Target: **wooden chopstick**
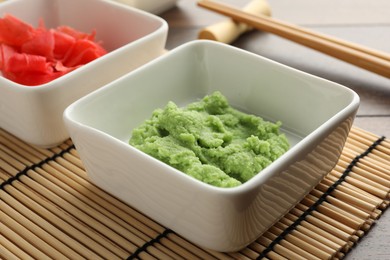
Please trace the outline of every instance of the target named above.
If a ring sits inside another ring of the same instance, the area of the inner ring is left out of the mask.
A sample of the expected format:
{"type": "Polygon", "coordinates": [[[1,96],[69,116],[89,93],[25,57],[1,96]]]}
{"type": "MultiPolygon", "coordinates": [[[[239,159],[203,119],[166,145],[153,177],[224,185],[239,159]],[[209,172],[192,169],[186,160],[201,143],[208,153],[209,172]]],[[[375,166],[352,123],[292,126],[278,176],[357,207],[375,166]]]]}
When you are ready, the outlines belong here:
{"type": "Polygon", "coordinates": [[[266,31],[324,53],[372,72],[376,73],[385,77],[390,78],[390,54],[375,50],[362,46],[332,37],[305,29],[301,27],[262,15],[254,15],[243,11],[237,8],[211,0],[199,0],[198,6],[208,9],[229,17],[238,22],[245,23],[256,29],[266,31]]]}

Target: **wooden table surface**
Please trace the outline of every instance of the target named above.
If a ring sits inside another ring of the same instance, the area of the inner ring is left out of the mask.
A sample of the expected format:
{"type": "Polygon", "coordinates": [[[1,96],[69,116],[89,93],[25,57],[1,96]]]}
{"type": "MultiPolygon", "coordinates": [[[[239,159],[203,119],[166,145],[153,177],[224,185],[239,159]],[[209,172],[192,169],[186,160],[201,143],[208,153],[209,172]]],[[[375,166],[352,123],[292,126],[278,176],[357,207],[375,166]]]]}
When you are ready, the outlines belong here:
{"type": "MultiPolygon", "coordinates": [[[[377,75],[331,57],[268,33],[257,31],[253,31],[242,36],[231,45],[242,48],[295,68],[344,85],[356,91],[361,99],[361,104],[355,121],[355,125],[378,135],[383,135],[390,138],[390,79],[377,75]]],[[[369,1],[365,0],[296,0],[292,1],[280,0],[267,0],[271,7],[272,17],[346,40],[390,53],[390,0],[369,1]]],[[[206,26],[227,18],[197,6],[195,0],[179,0],[177,6],[160,15],[169,23],[169,32],[166,49],[172,49],[186,42],[196,40],[200,29],[206,26]]],[[[387,210],[372,229],[347,256],[346,259],[390,259],[390,212],[387,210]]],[[[250,0],[219,0],[238,7],[244,6],[250,0]]]]}

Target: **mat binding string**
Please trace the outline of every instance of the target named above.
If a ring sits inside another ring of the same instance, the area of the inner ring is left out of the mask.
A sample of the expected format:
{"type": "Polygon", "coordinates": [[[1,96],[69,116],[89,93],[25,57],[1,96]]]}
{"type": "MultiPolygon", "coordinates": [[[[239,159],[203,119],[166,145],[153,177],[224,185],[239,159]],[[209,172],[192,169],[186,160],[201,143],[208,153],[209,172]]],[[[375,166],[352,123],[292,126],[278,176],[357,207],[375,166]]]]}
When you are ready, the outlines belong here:
{"type": "Polygon", "coordinates": [[[15,175],[4,181],[0,184],[0,189],[5,191],[5,187],[8,185],[12,185],[12,181],[18,180],[23,176],[28,176],[28,171],[33,170],[37,168],[41,168],[44,164],[46,164],[51,161],[55,161],[58,157],[63,157],[64,154],[75,148],[75,147],[76,146],[72,145],[58,153],[54,154],[54,155],[43,160],[37,163],[35,163],[26,167],[15,175]]]}
{"type": "Polygon", "coordinates": [[[126,259],[128,260],[137,259],[142,252],[146,252],[148,247],[151,246],[156,243],[159,243],[161,239],[166,237],[168,234],[173,233],[175,233],[170,229],[165,229],[164,232],[163,232],[156,237],[148,241],[143,245],[140,247],[132,254],[126,259]]]}

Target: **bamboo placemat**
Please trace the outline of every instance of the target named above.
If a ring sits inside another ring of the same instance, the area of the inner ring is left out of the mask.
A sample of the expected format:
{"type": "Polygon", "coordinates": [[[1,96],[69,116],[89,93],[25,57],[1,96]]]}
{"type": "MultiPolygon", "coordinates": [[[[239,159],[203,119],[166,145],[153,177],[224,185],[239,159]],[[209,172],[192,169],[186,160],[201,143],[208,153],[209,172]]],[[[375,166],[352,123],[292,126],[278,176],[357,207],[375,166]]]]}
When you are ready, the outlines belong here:
{"type": "Polygon", "coordinates": [[[0,128],[0,258],[9,259],[67,259],[195,259],[257,259],[322,259],[343,258],[348,252],[371,227],[389,205],[390,177],[390,141],[353,126],[341,157],[337,165],[318,186],[276,224],[249,246],[241,251],[232,253],[221,253],[198,247],[134,209],[113,197],[89,182],[77,152],[70,140],[53,149],[39,149],[26,144],[0,128]]]}

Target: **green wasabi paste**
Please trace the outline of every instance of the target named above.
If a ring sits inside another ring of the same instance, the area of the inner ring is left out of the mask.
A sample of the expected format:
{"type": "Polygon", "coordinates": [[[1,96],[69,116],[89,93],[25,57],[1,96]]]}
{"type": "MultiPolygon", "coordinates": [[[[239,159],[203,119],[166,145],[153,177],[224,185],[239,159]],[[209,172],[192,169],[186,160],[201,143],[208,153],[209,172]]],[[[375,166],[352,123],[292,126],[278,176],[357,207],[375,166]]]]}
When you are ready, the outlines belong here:
{"type": "Polygon", "coordinates": [[[241,112],[231,107],[225,97],[219,91],[204,97],[201,101],[192,103],[182,109],[170,101],[164,109],[157,109],[153,112],[152,117],[133,130],[129,143],[140,150],[203,182],[219,187],[234,187],[246,182],[279,157],[289,149],[289,144],[285,135],[279,132],[281,122],[273,123],[266,121],[259,117],[241,112]]]}

